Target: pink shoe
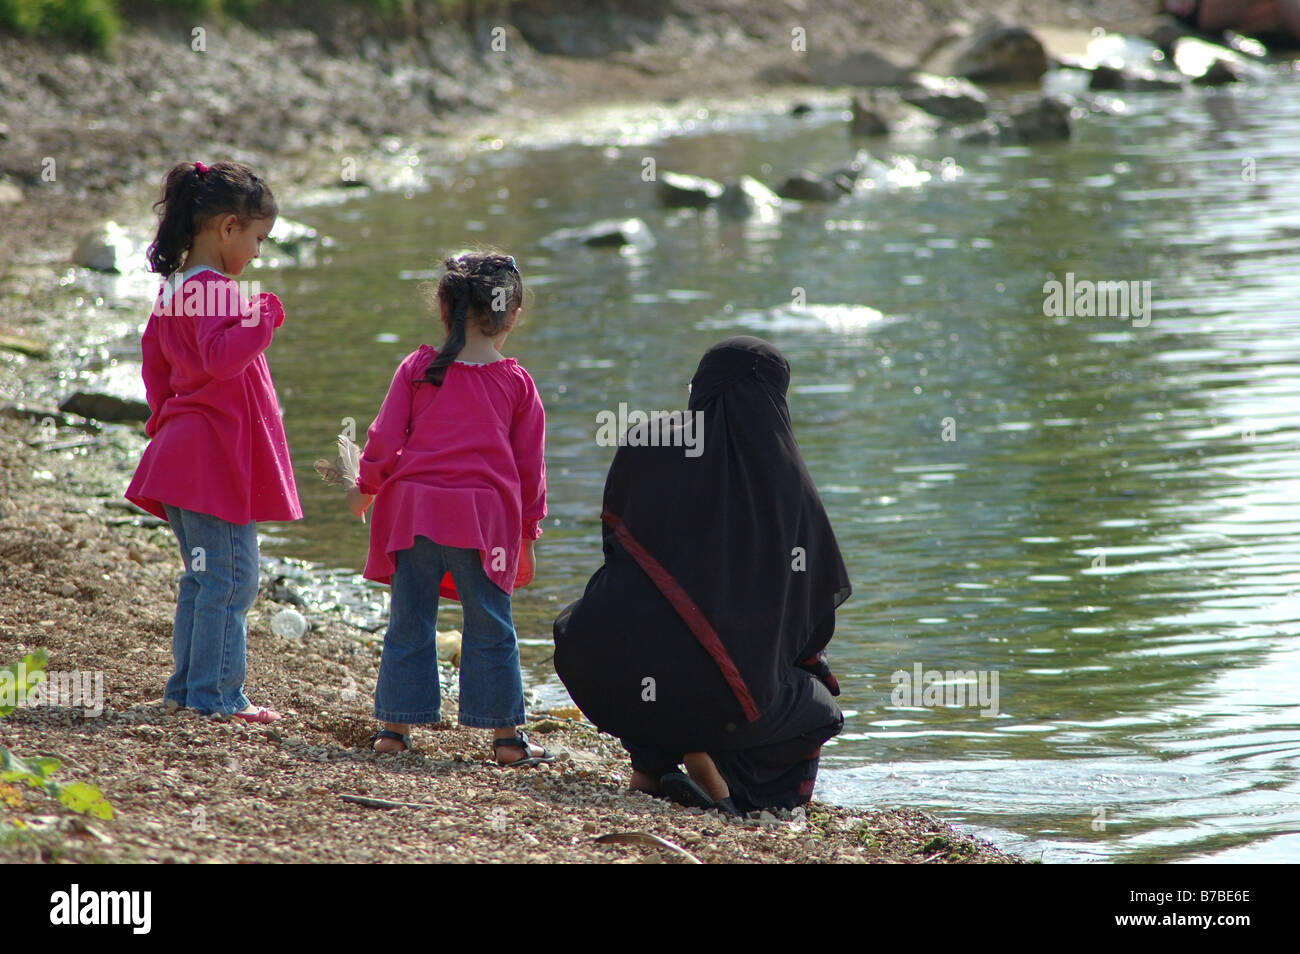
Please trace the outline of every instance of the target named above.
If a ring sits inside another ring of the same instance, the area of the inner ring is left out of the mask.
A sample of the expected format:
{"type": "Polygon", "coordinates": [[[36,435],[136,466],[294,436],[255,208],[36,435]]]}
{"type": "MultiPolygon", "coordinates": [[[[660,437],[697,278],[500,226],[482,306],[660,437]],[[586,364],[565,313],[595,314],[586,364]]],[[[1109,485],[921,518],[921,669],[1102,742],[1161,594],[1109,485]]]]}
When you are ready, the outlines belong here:
{"type": "Polygon", "coordinates": [[[231,717],[238,718],[251,723],[266,724],[282,719],[281,714],[274,710],[266,707],[256,706],[250,711],[243,711],[231,713],[231,717]]]}

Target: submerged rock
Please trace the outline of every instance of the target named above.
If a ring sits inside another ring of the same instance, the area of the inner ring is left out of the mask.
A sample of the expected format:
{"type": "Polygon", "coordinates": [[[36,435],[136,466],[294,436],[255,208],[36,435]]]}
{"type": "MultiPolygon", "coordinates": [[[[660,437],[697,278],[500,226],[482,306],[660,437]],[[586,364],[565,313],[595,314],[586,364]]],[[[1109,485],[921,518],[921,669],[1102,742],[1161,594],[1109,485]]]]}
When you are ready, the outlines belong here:
{"type": "Polygon", "coordinates": [[[849,162],[832,169],[823,177],[842,192],[847,193],[852,192],[858,180],[864,173],[868,164],[872,161],[866,150],[858,152],[849,162]]]}
{"type": "Polygon", "coordinates": [[[876,110],[873,103],[863,96],[858,95],[853,97],[852,104],[852,114],[850,130],[852,136],[868,137],[883,136],[889,134],[889,126],[882,114],[876,110]]]}
{"type": "Polygon", "coordinates": [[[311,264],[319,247],[325,243],[318,231],[312,227],[284,217],[278,217],[267,241],[296,263],[302,265],[311,264]]]}
{"type": "Polygon", "coordinates": [[[677,173],[668,171],[659,174],[658,179],[660,203],[667,207],[707,207],[723,195],[724,188],[722,184],[714,180],[699,176],[677,173]]]}
{"type": "Polygon", "coordinates": [[[1051,96],[1041,96],[1032,101],[1012,108],[1007,114],[993,117],[982,122],[953,128],[949,133],[955,138],[969,144],[997,144],[1004,145],[1067,140],[1072,136],[1071,104],[1051,96]]]}
{"type": "Polygon", "coordinates": [[[656,242],[645,221],[637,218],[603,220],[584,226],[561,229],[552,233],[542,240],[542,245],[559,246],[580,244],[594,247],[612,247],[629,246],[640,249],[655,247],[656,242]]]}
{"type": "Polygon", "coordinates": [[[1170,72],[1130,66],[1117,67],[1107,64],[1101,64],[1093,71],[1089,86],[1091,90],[1120,90],[1133,92],[1144,91],[1177,91],[1182,89],[1183,81],[1179,74],[1170,72]]]}
{"type": "Polygon", "coordinates": [[[780,197],[800,201],[833,202],[841,198],[845,190],[818,174],[808,170],[802,170],[788,176],[778,185],[776,192],[780,197]]]}
{"type": "Polygon", "coordinates": [[[76,414],[86,418],[106,422],[116,422],[147,421],[151,413],[148,405],[141,401],[124,399],[106,394],[77,391],[58,406],[60,411],[76,414]]]}
{"type": "Polygon", "coordinates": [[[968,80],[956,77],[944,77],[922,73],[914,77],[917,86],[902,92],[902,100],[931,114],[952,122],[965,122],[985,119],[988,115],[988,96],[968,80]]]}
{"type": "Polygon", "coordinates": [[[1231,49],[1193,37],[1184,37],[1176,40],[1172,60],[1180,73],[1191,79],[1194,86],[1215,86],[1263,78],[1267,75],[1264,67],[1231,49]]]}
{"type": "Polygon", "coordinates": [[[1034,142],[1068,140],[1072,134],[1071,107],[1068,103],[1050,96],[1041,96],[1031,102],[1014,108],[1009,113],[1011,134],[1020,142],[1034,142]]]}

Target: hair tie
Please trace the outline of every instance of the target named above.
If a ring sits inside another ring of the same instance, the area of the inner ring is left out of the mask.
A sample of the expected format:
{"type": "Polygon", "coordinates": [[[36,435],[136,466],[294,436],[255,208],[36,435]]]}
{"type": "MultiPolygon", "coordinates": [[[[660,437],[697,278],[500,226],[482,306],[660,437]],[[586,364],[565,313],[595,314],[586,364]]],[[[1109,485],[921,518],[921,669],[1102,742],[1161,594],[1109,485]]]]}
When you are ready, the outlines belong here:
{"type": "Polygon", "coordinates": [[[195,161],[194,164],[195,171],[200,177],[209,170],[209,167],[201,161],[195,161]]]}

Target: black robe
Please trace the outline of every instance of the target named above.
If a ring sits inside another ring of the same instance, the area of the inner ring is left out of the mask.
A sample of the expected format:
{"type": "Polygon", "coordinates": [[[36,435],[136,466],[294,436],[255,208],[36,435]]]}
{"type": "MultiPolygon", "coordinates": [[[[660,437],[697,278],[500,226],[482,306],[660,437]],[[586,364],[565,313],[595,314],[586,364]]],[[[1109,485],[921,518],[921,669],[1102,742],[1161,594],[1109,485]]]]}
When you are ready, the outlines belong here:
{"type": "Polygon", "coordinates": [[[685,423],[669,433],[669,446],[632,446],[648,436],[632,427],[616,454],[606,481],[602,513],[604,564],[591,579],[582,597],[563,611],[554,624],[556,670],[578,706],[599,728],[631,744],[680,751],[736,752],[813,734],[819,743],[838,732],[843,718],[830,695],[839,693],[823,654],[834,630],[834,611],[852,591],[833,531],[795,442],[785,401],[790,366],[775,348],[756,338],[738,336],[706,351],[693,380],[688,412],[702,412],[699,456],[687,456],[685,423]]]}

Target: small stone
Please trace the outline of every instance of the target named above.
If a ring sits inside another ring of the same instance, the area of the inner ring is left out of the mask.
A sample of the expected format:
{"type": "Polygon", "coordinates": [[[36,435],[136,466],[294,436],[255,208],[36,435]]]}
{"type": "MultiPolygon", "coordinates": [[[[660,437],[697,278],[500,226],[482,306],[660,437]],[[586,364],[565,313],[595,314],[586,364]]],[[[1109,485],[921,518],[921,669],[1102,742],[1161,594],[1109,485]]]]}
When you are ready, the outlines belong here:
{"type": "Polygon", "coordinates": [[[293,609],[286,608],[281,610],[272,617],[271,624],[272,632],[278,637],[295,640],[302,639],[308,631],[310,626],[305,616],[293,609]]]}
{"type": "Polygon", "coordinates": [[[79,591],[76,585],[69,581],[65,581],[60,588],[60,594],[65,597],[75,597],[79,591]]]}

